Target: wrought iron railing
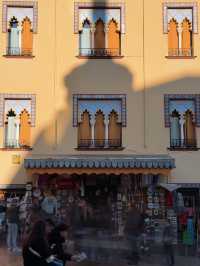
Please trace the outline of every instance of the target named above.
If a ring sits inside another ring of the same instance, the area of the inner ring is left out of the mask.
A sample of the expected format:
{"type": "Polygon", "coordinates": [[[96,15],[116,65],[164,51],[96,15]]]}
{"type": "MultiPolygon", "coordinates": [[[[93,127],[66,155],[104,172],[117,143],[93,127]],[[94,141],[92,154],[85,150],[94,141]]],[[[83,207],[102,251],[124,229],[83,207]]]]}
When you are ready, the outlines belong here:
{"type": "Polygon", "coordinates": [[[104,57],[121,56],[121,52],[120,49],[116,48],[117,49],[100,48],[80,48],[79,51],[79,55],[82,56],[90,56],[99,57],[97,56],[104,57]]]}
{"type": "Polygon", "coordinates": [[[121,139],[81,139],[78,144],[78,148],[103,148],[101,149],[108,148],[118,148],[122,146],[122,144],[121,139]]]}
{"type": "Polygon", "coordinates": [[[6,55],[13,56],[32,56],[32,49],[26,48],[27,49],[16,47],[7,47],[7,50],[6,55]]]}
{"type": "Polygon", "coordinates": [[[170,142],[170,148],[175,149],[190,149],[197,148],[197,143],[196,139],[171,139],[170,142]]]}
{"type": "Polygon", "coordinates": [[[30,148],[30,146],[24,145],[23,145],[18,141],[20,140],[8,140],[8,138],[5,142],[5,148],[11,149],[26,148],[26,149],[30,148]]]}
{"type": "Polygon", "coordinates": [[[181,57],[182,56],[189,57],[193,56],[193,50],[192,48],[186,49],[179,48],[177,49],[169,49],[168,52],[168,56],[173,56],[171,57],[176,56],[174,57],[179,56],[181,57]]]}

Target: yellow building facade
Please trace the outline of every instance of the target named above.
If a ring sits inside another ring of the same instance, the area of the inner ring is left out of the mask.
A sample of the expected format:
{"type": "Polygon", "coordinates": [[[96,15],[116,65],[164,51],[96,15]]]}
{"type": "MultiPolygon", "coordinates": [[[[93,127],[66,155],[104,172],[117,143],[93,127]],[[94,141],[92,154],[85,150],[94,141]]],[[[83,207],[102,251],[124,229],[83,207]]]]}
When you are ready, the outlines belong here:
{"type": "Polygon", "coordinates": [[[166,2],[159,0],[152,1],[146,0],[102,1],[44,0],[36,1],[0,1],[0,19],[2,23],[0,47],[0,67],[1,71],[0,94],[0,163],[0,184],[2,188],[13,186],[23,186],[29,181],[34,181],[41,174],[58,174],[62,175],[81,174],[128,174],[160,174],[166,178],[169,183],[200,183],[199,171],[200,119],[200,72],[199,35],[200,21],[198,17],[200,10],[200,1],[170,1],[166,2]],[[12,129],[8,126],[13,120],[9,118],[15,118],[15,130],[18,130],[20,144],[12,144],[12,129]],[[114,131],[109,131],[111,124],[111,112],[117,110],[117,117],[113,114],[114,131]],[[114,138],[120,139],[119,144],[108,142],[114,138]],[[87,139],[79,146],[79,138],[87,139]],[[89,39],[87,46],[83,40],[88,36],[89,39]],[[102,111],[103,115],[97,118],[97,113],[102,111]],[[86,119],[83,126],[83,115],[84,111],[86,119]],[[112,160],[118,160],[116,168],[112,160]],[[106,161],[111,161],[110,165],[104,165],[106,161]],[[85,160],[93,162],[84,165],[85,160]],[[84,26],[87,33],[83,37],[84,26]],[[87,122],[92,117],[97,120],[87,122]],[[118,164],[121,159],[124,165],[118,164]],[[105,116],[109,120],[104,123],[105,116]],[[13,109],[14,115],[9,113],[13,109]]]}

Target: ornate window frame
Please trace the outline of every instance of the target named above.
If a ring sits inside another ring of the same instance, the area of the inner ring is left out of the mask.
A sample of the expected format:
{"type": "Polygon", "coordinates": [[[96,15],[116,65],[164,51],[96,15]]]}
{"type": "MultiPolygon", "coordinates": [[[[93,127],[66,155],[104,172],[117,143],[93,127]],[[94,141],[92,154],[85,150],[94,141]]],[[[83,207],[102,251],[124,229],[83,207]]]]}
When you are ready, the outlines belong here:
{"type": "Polygon", "coordinates": [[[168,8],[192,8],[193,12],[193,33],[198,34],[198,6],[197,2],[189,2],[191,3],[185,2],[166,2],[164,3],[163,4],[163,33],[166,34],[168,33],[168,8]]]}
{"type": "Polygon", "coordinates": [[[200,127],[200,94],[167,94],[165,95],[164,96],[164,113],[165,123],[165,127],[168,128],[170,127],[170,101],[173,100],[193,100],[195,104],[195,117],[196,127],[200,127]]]}
{"type": "Polygon", "coordinates": [[[122,108],[121,112],[122,114],[122,126],[125,127],[126,127],[127,122],[126,115],[126,95],[124,94],[74,94],[73,97],[73,127],[77,127],[78,125],[78,101],[81,100],[121,100],[122,106],[121,104],[122,108]]]}
{"type": "Polygon", "coordinates": [[[12,94],[7,93],[3,94],[0,94],[0,127],[4,127],[4,122],[5,104],[5,100],[10,99],[14,99],[31,100],[31,127],[35,127],[36,117],[36,95],[34,94],[12,94]]]}
{"type": "Polygon", "coordinates": [[[32,7],[33,9],[33,32],[36,33],[37,33],[38,25],[38,3],[35,1],[4,1],[2,7],[2,32],[5,33],[7,32],[7,11],[8,7],[32,7]]]}
{"type": "Polygon", "coordinates": [[[79,9],[82,8],[120,8],[121,10],[121,33],[124,34],[125,34],[125,3],[121,2],[120,3],[116,2],[104,3],[98,2],[94,3],[84,2],[75,2],[74,5],[74,33],[78,34],[79,32],[79,9]]]}

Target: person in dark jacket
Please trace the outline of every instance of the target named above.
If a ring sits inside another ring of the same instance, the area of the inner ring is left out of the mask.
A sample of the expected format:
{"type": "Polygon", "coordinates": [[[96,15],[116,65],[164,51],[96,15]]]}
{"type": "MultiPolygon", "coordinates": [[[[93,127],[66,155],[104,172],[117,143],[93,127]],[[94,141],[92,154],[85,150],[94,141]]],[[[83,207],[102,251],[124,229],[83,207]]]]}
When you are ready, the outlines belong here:
{"type": "Polygon", "coordinates": [[[63,247],[68,237],[68,226],[64,224],[60,224],[50,233],[48,238],[49,242],[49,245],[51,249],[51,253],[56,256],[55,257],[63,262],[63,265],[65,265],[66,261],[73,259],[73,257],[72,255],[65,252],[63,247]]]}
{"type": "Polygon", "coordinates": [[[142,215],[139,211],[135,206],[134,202],[131,202],[129,206],[129,209],[125,226],[124,231],[124,233],[129,243],[129,244],[131,251],[131,256],[129,264],[136,265],[138,265],[139,261],[138,244],[138,239],[143,230],[144,224],[144,219],[142,215]]]}
{"type": "Polygon", "coordinates": [[[30,235],[26,241],[25,242],[23,248],[23,258],[24,266],[50,266],[50,262],[52,258],[52,260],[54,259],[51,256],[51,251],[49,247],[47,237],[46,226],[45,222],[41,221],[38,221],[34,226],[32,231],[30,235]]]}

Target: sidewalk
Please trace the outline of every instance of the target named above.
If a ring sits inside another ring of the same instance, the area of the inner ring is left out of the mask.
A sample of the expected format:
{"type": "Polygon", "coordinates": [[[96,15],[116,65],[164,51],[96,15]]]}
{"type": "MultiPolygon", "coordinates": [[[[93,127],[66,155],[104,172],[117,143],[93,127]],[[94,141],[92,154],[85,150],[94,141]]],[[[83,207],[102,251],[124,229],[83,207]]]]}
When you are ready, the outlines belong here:
{"type": "MultiPolygon", "coordinates": [[[[0,247],[0,265],[3,266],[23,266],[22,260],[22,256],[16,256],[13,254],[8,252],[6,248],[4,248],[0,247]]],[[[176,256],[176,261],[175,266],[199,266],[200,264],[200,258],[192,257],[186,257],[176,256]]],[[[166,265],[163,257],[161,256],[152,256],[149,258],[144,258],[140,263],[138,266],[164,266],[166,265]]],[[[105,263],[97,263],[85,261],[86,262],[78,263],[72,263],[68,262],[66,266],[127,266],[127,264],[125,263],[115,263],[111,264],[105,263]]]]}

